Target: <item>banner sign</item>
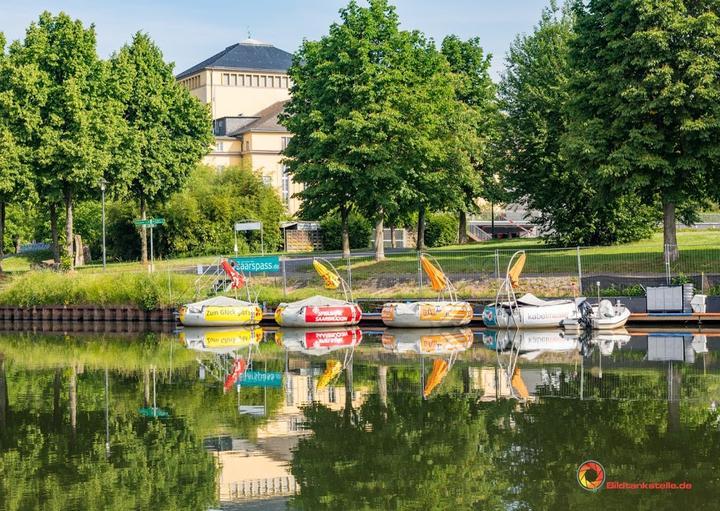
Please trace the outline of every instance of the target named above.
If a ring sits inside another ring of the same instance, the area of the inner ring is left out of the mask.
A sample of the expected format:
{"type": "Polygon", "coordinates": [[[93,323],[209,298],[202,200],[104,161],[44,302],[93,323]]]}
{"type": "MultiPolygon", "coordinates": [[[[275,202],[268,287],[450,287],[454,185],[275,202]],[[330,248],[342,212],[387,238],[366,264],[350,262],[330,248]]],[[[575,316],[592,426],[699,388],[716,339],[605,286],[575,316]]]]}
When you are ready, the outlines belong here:
{"type": "Polygon", "coordinates": [[[240,378],[238,381],[238,385],[242,387],[265,387],[280,388],[282,385],[282,372],[246,371],[240,378]]]}
{"type": "Polygon", "coordinates": [[[258,256],[256,257],[240,257],[228,258],[235,263],[237,269],[241,270],[245,273],[260,273],[264,272],[271,273],[280,273],[280,260],[279,256],[258,256]]]}

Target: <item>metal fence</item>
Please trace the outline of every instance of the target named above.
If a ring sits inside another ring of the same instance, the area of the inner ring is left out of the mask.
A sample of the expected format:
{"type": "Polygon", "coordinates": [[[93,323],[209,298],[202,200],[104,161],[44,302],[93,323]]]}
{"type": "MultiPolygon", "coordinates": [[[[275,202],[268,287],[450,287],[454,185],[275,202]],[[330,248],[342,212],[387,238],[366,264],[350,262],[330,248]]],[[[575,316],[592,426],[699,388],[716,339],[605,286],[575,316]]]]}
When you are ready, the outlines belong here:
{"type": "MultiPolygon", "coordinates": [[[[628,247],[582,248],[535,248],[525,249],[527,256],[523,277],[526,281],[568,292],[575,286],[580,293],[587,293],[599,283],[603,289],[611,288],[618,292],[639,286],[693,283],[699,291],[720,286],[720,249],[703,245],[681,247],[675,259],[670,251],[658,245],[633,245],[628,247]]],[[[346,260],[339,256],[326,255],[341,275],[356,289],[385,289],[397,286],[414,286],[421,290],[429,284],[421,269],[419,253],[414,251],[388,252],[384,261],[376,262],[372,255],[355,255],[346,260]]],[[[515,249],[487,250],[474,246],[460,250],[433,250],[429,252],[441,266],[443,270],[457,286],[480,285],[496,286],[497,280],[503,278],[515,249]]],[[[283,262],[283,281],[285,286],[295,288],[319,282],[312,268],[312,256],[294,257],[285,255],[283,262]]]]}

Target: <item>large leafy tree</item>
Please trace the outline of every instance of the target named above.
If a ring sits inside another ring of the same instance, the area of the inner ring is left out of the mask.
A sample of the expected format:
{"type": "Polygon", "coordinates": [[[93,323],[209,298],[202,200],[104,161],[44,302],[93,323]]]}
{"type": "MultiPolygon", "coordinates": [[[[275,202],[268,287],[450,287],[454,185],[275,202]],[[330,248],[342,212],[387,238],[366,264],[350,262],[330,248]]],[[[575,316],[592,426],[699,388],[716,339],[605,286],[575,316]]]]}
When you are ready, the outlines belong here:
{"type": "Polygon", "coordinates": [[[568,138],[570,118],[566,107],[572,96],[567,83],[574,72],[569,59],[569,45],[574,36],[572,15],[568,12],[559,10],[554,4],[544,10],[540,21],[531,34],[519,36],[512,45],[507,56],[507,68],[500,85],[501,107],[504,115],[501,121],[501,139],[497,147],[498,172],[504,185],[512,192],[513,199],[523,203],[540,214],[536,220],[549,240],[557,244],[603,244],[640,238],[649,233],[652,226],[652,210],[642,207],[637,197],[622,193],[609,194],[595,180],[591,167],[579,165],[567,157],[564,150],[572,150],[575,138],[568,138]]]}
{"type": "Polygon", "coordinates": [[[720,126],[720,2],[713,0],[592,0],[574,3],[576,37],[571,42],[570,63],[577,70],[570,83],[573,139],[569,154],[578,168],[591,169],[614,194],[637,193],[645,203],[662,202],[664,240],[672,259],[677,258],[676,212],[688,204],[717,194],[720,126]]]}
{"type": "MultiPolygon", "coordinates": [[[[109,180],[115,183],[118,190],[126,189],[139,202],[141,218],[146,218],[147,208],[167,200],[172,194],[183,187],[195,166],[208,151],[212,142],[212,125],[209,110],[192,96],[188,90],[178,84],[174,77],[172,63],[166,63],[160,50],[146,34],[136,32],[131,43],[123,47],[111,60],[111,67],[117,85],[115,91],[123,104],[123,116],[128,128],[123,133],[124,144],[123,150],[118,152],[110,170],[109,180]]],[[[141,255],[143,263],[148,261],[146,229],[141,229],[141,255]]]]}
{"type": "Polygon", "coordinates": [[[27,169],[22,159],[21,148],[13,131],[14,126],[11,120],[17,112],[17,104],[10,89],[12,78],[12,69],[5,53],[5,37],[0,32],[0,272],[2,268],[2,258],[4,254],[4,238],[6,227],[6,205],[20,197],[22,193],[30,188],[30,181],[27,169]]]}
{"type": "Polygon", "coordinates": [[[497,123],[497,113],[496,87],[491,78],[489,72],[492,56],[485,53],[478,37],[464,41],[454,35],[443,38],[441,50],[456,77],[456,97],[466,108],[466,118],[473,130],[464,131],[465,150],[469,153],[472,165],[469,169],[462,166],[454,174],[453,182],[458,188],[457,198],[459,203],[458,213],[459,221],[458,242],[462,244],[467,243],[467,212],[477,210],[476,199],[483,193],[483,175],[487,173],[487,161],[484,153],[494,136],[497,123]]]}
{"type": "Polygon", "coordinates": [[[64,13],[55,16],[45,11],[26,31],[25,38],[12,44],[9,53],[10,64],[16,69],[25,71],[27,80],[13,79],[11,90],[18,102],[28,110],[22,115],[33,122],[25,123],[21,140],[27,164],[33,169],[36,187],[43,202],[49,205],[56,259],[59,255],[57,234],[58,204],[65,204],[65,253],[73,258],[73,206],[76,201],[93,192],[96,184],[109,164],[118,129],[122,122],[119,103],[109,92],[110,79],[108,66],[98,58],[96,51],[96,39],[94,27],[85,28],[81,21],[72,19],[64,13]]]}

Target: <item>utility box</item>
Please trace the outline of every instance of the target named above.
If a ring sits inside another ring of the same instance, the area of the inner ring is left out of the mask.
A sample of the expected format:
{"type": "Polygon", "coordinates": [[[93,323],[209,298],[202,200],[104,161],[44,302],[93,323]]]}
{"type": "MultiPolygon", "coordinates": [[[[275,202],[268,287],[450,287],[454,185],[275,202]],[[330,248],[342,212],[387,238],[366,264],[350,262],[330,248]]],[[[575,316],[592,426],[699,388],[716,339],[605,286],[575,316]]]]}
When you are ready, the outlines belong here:
{"type": "Polygon", "coordinates": [[[684,312],[684,307],[683,286],[661,286],[657,287],[647,287],[647,312],[675,312],[680,313],[684,312]]]}
{"type": "Polygon", "coordinates": [[[698,294],[692,297],[690,304],[694,313],[706,313],[706,295],[698,294]]]}

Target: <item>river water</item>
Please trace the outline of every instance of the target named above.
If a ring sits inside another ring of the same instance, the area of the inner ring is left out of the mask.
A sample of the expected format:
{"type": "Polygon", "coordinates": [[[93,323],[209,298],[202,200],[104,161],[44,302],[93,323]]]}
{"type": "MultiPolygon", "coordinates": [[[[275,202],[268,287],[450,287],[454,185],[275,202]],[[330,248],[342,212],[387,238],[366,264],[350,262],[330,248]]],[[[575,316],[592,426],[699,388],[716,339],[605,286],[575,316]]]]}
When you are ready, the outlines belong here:
{"type": "Polygon", "coordinates": [[[0,333],[0,510],[12,510],[411,509],[495,509],[504,510],[621,509],[720,508],[720,339],[711,332],[620,332],[595,337],[571,335],[562,332],[500,333],[466,329],[421,331],[337,329],[329,331],[227,329],[214,331],[189,329],[180,334],[84,334],[0,333]]]}

